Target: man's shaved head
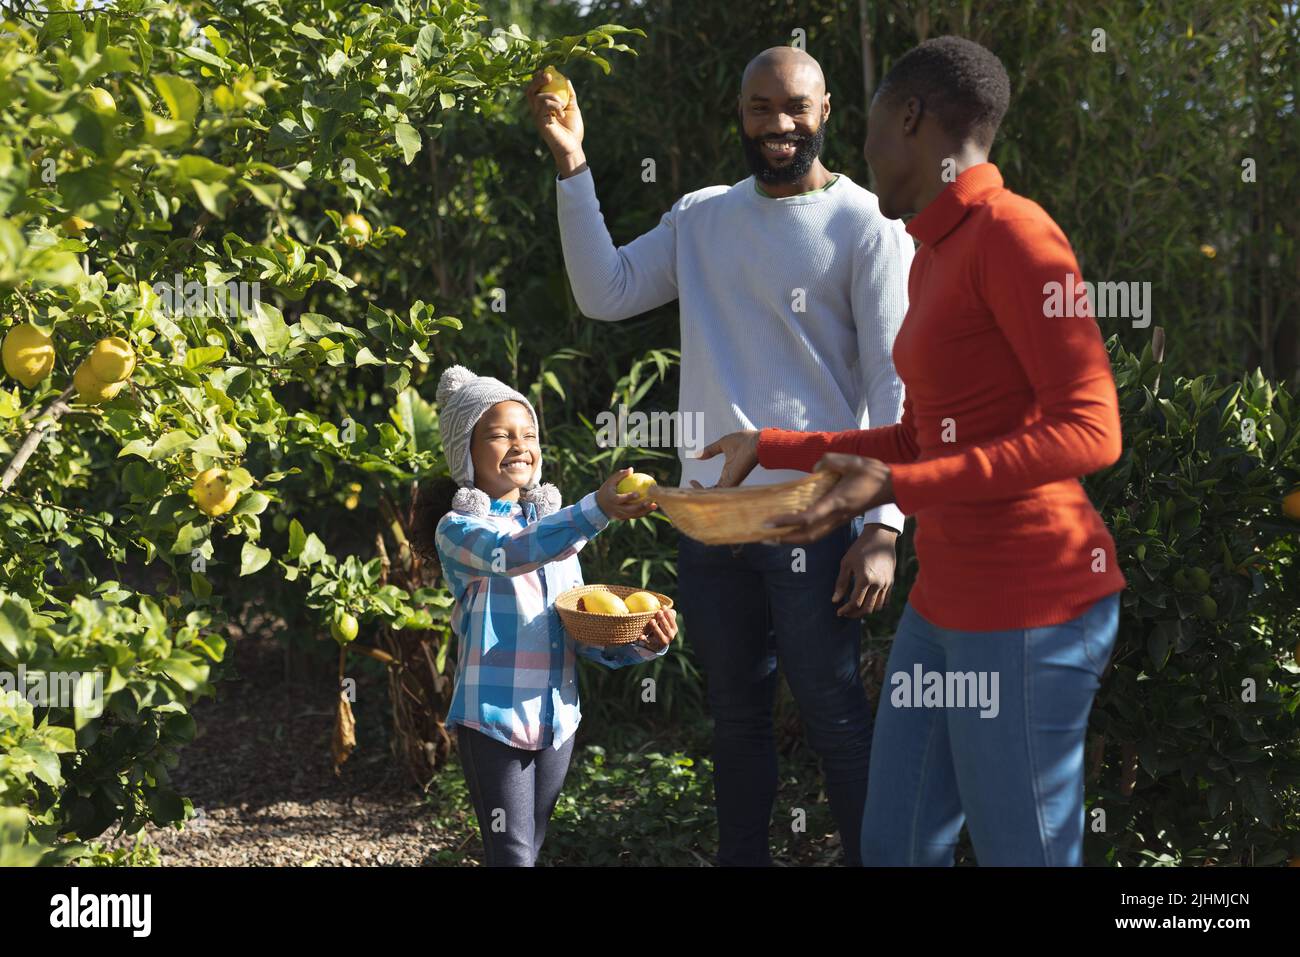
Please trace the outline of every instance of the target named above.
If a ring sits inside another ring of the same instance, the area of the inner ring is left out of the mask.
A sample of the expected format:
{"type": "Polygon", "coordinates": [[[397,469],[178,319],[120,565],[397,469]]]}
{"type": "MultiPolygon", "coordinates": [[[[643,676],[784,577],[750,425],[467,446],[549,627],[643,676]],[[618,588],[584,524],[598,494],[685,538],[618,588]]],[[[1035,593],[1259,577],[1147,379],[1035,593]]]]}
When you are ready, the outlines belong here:
{"type": "Polygon", "coordinates": [[[777,46],[762,51],[749,62],[744,71],[738,100],[742,145],[750,169],[759,180],[773,187],[792,188],[811,174],[816,178],[826,173],[818,160],[830,111],[830,94],[826,91],[824,75],[817,61],[803,50],[788,46],[777,46]]]}
{"type": "Polygon", "coordinates": [[[750,86],[750,82],[757,73],[766,72],[795,74],[807,71],[807,77],[799,77],[809,84],[806,91],[811,95],[820,95],[826,92],[824,76],[817,60],[804,51],[790,46],[776,46],[767,49],[755,56],[747,65],[742,76],[741,93],[743,97],[750,86]]]}

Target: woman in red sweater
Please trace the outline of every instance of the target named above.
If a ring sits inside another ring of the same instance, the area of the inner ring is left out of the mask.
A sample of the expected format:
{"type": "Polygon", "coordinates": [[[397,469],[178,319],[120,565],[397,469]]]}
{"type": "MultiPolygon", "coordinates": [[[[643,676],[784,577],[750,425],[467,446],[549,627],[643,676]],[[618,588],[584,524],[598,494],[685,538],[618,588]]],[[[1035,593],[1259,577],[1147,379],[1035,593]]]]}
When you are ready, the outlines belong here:
{"type": "MultiPolygon", "coordinates": [[[[802,513],[776,517],[771,524],[796,527],[780,540],[795,543],[816,540],[868,508],[890,501],[917,518],[915,541],[920,570],[893,642],[873,740],[862,844],[864,864],[950,864],[964,822],[981,865],[1078,865],[1082,864],[1084,740],[1090,708],[1116,638],[1119,593],[1125,586],[1113,540],[1077,479],[1115,462],[1122,451],[1116,389],[1098,326],[1087,309],[1075,255],[1060,228],[1038,205],[1007,190],[987,154],[1010,97],[1007,74],[995,54],[968,40],[942,36],[911,50],[885,77],[871,107],[865,154],[875,176],[881,210],[892,219],[914,214],[906,229],[920,244],[909,278],[909,309],[893,346],[893,361],[907,391],[900,423],[860,432],[816,433],[769,429],[729,434],[706,448],[702,456],[727,455],[720,485],[738,484],[753,467],[833,470],[842,478],[822,499],[802,513]],[[1080,299],[1073,310],[1053,309],[1064,294],[1080,299]]],[[[882,608],[886,595],[872,595],[867,603],[882,608]]]]}

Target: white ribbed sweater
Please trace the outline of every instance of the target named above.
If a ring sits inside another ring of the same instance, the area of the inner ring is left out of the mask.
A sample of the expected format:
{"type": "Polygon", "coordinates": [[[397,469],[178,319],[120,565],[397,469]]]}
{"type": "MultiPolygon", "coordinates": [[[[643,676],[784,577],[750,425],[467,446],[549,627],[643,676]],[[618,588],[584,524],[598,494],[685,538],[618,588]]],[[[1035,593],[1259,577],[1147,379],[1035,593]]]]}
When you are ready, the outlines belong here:
{"type": "MultiPolygon", "coordinates": [[[[682,196],[651,231],[616,249],[604,223],[590,170],[556,182],[563,255],[576,302],[585,315],[599,320],[624,320],[678,298],[682,353],[678,411],[698,423],[699,448],[734,430],[773,427],[798,430],[836,431],[897,423],[904,392],[891,361],[892,344],[907,307],[907,279],[914,248],[900,221],[883,218],[874,195],[842,175],[827,189],[787,198],[774,198],[758,193],[753,176],[731,186],[713,186],[682,196]]],[[[679,446],[683,488],[693,479],[708,487],[718,481],[724,457],[700,460],[679,446]]],[[[866,513],[866,520],[902,529],[903,515],[889,504],[866,513]]],[[[804,473],[759,468],[743,484],[773,483],[799,477],[804,473]]]]}

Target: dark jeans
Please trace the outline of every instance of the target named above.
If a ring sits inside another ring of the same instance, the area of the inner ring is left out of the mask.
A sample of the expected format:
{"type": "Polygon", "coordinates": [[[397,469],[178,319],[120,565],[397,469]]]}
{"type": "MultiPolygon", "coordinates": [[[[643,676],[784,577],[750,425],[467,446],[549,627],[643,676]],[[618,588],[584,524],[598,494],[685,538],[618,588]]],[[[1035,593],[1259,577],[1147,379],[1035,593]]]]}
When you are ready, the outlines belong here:
{"type": "Polygon", "coordinates": [[[568,769],[575,739],[572,735],[559,749],[523,750],[500,742],[476,730],[456,725],[458,750],[481,832],[487,866],[534,866],[568,769]]]}
{"type": "Polygon", "coordinates": [[[862,528],[861,518],[816,542],[805,546],[778,545],[706,546],[682,535],[678,555],[678,608],[682,612],[685,638],[690,641],[707,680],[707,698],[714,725],[713,749],[715,798],[719,824],[719,865],[770,865],[769,830],[778,781],[773,716],[778,661],[798,705],[809,744],[821,758],[830,808],[840,833],[846,864],[860,865],[860,831],[866,795],[873,717],[859,675],[861,621],[838,617],[831,599],[842,558],[862,528]],[[799,564],[796,548],[803,548],[803,564],[799,564]]]}

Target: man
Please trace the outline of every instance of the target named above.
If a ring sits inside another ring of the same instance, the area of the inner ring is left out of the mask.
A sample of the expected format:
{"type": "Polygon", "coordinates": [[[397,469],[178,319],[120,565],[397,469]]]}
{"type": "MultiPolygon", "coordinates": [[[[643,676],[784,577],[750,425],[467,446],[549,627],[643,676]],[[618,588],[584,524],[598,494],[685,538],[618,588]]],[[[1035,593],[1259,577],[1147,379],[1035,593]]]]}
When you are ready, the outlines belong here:
{"type": "MultiPolygon", "coordinates": [[[[551,75],[541,73],[527,89],[533,116],[558,168],[558,213],[564,257],[576,301],[586,316],[621,320],[679,299],[682,345],[679,413],[694,418],[704,436],[762,427],[836,430],[894,424],[901,412],[902,392],[889,352],[906,308],[906,281],[913,248],[901,225],[885,220],[872,193],[822,166],[819,156],[831,103],[818,62],[802,51],[778,46],[760,53],[744,71],[738,105],[744,154],[753,175],[735,185],[709,187],[683,196],[651,231],[617,249],[608,234],[581,146],[584,128],[575,90],[568,82],[568,99],[540,91],[551,75]]],[[[778,781],[772,714],[778,659],[801,712],[810,743],[822,760],[829,800],[848,864],[857,863],[873,721],[858,673],[861,616],[884,607],[892,583],[901,513],[889,504],[854,517],[821,542],[797,549],[778,545],[706,546],[682,536],[678,556],[678,601],[707,680],[712,718],[720,865],[770,864],[768,833],[778,781]]],[[[717,483],[723,462],[679,449],[683,485],[717,483]]],[[[746,478],[749,485],[788,481],[800,473],[757,468],[746,478]]]]}

